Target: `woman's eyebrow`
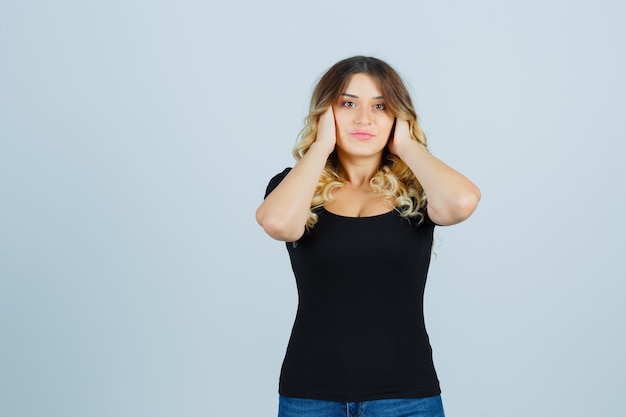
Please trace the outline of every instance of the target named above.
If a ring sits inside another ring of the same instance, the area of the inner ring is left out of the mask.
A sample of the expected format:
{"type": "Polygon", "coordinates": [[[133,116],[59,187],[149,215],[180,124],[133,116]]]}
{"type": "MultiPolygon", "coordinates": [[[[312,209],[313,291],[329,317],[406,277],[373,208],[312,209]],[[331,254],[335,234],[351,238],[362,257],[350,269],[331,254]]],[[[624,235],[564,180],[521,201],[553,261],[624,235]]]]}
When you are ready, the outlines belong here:
{"type": "MultiPolygon", "coordinates": [[[[347,93],[344,93],[341,95],[353,98],[359,98],[359,96],[347,93]]],[[[376,97],[372,97],[372,99],[383,99],[383,96],[374,96],[376,97]]]]}

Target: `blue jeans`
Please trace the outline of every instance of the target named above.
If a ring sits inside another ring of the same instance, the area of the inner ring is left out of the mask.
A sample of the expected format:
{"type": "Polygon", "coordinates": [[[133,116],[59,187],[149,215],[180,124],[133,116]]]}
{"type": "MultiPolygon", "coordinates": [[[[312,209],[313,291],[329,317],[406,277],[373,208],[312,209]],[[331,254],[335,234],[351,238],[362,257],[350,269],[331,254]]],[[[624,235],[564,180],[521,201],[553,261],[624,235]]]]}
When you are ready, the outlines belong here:
{"type": "Polygon", "coordinates": [[[357,402],[341,402],[295,398],[280,396],[278,417],[445,417],[441,397],[441,395],[424,398],[392,399],[388,399],[357,402]]]}

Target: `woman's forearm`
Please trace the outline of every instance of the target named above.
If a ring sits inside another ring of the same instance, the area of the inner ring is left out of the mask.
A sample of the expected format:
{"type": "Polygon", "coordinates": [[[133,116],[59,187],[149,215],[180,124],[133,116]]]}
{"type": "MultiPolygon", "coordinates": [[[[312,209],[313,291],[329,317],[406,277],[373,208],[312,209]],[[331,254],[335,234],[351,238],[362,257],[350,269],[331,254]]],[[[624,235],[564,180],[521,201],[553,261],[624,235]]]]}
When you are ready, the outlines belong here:
{"type": "Polygon", "coordinates": [[[272,238],[284,241],[296,241],[303,235],[306,223],[310,213],[310,205],[322,171],[326,163],[329,153],[324,147],[317,143],[313,143],[307,152],[281,182],[267,197],[256,211],[256,220],[272,238]]]}
{"type": "Polygon", "coordinates": [[[475,209],[480,199],[481,194],[479,189],[467,178],[432,155],[416,141],[411,141],[403,146],[402,155],[398,155],[410,168],[424,189],[427,201],[427,208],[429,216],[436,224],[445,225],[450,225],[458,223],[469,217],[475,209]]]}

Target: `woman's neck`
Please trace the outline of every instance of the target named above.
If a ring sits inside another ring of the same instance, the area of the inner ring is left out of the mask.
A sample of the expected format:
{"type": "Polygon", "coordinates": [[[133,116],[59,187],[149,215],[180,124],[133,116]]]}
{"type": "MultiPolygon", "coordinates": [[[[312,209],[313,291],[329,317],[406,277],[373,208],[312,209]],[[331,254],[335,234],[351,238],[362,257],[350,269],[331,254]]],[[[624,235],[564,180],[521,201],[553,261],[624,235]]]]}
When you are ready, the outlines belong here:
{"type": "Polygon", "coordinates": [[[345,182],[355,187],[369,186],[369,182],[374,176],[380,167],[381,161],[381,156],[362,158],[346,157],[342,158],[340,155],[339,160],[341,167],[342,176],[345,182]]]}

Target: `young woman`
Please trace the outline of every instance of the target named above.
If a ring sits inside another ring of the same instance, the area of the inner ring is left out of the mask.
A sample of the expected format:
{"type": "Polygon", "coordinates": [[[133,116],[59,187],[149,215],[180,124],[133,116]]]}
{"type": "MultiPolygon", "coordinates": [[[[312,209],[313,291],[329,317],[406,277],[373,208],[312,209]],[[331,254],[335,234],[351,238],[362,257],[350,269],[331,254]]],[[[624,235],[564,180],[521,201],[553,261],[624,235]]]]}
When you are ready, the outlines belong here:
{"type": "Polygon", "coordinates": [[[444,416],[439,386],[423,316],[423,298],[435,225],[451,225],[469,218],[481,198],[478,188],[465,177],[430,154],[408,91],[396,71],[383,61],[372,57],[356,56],[339,61],[323,75],[314,91],[306,123],[294,152],[297,163],[276,176],[269,182],[265,199],[256,212],[257,221],[272,238],[286,242],[297,284],[299,297],[298,310],[282,368],[279,387],[279,417],[386,416],[444,416]]]}

